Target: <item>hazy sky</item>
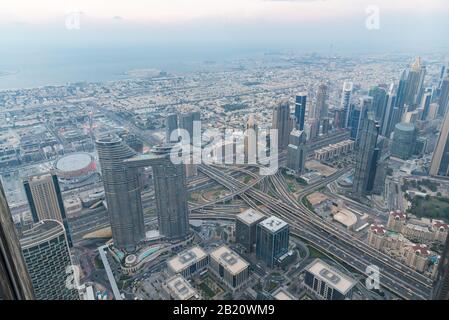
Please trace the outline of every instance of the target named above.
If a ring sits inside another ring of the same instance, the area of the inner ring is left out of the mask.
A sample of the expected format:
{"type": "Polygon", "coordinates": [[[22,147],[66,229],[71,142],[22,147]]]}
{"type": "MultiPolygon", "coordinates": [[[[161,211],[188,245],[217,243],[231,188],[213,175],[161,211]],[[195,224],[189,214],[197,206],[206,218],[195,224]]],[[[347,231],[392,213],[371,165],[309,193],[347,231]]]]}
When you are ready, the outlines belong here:
{"type": "Polygon", "coordinates": [[[5,50],[22,47],[73,46],[109,46],[142,44],[174,46],[186,45],[193,46],[228,47],[272,49],[292,48],[321,49],[333,44],[337,48],[350,50],[357,49],[374,49],[381,50],[447,48],[449,44],[447,33],[449,29],[449,0],[443,0],[71,0],[0,0],[0,34],[5,50]],[[379,29],[369,30],[366,26],[366,19],[371,12],[366,12],[374,6],[379,9],[379,29]],[[65,27],[67,16],[75,12],[80,12],[80,30],[69,30],[65,27]]]}

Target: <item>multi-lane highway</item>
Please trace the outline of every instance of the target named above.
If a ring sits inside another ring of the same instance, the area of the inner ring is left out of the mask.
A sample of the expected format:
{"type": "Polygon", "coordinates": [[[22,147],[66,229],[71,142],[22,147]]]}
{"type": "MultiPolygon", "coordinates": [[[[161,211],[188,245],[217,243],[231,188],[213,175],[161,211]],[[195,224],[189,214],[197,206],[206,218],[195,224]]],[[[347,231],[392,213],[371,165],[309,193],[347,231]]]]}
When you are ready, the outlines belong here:
{"type": "MultiPolygon", "coordinates": [[[[298,233],[301,237],[333,255],[363,274],[368,266],[375,265],[381,269],[381,285],[404,299],[429,299],[432,281],[426,277],[403,265],[386,255],[370,247],[365,243],[319,218],[301,202],[305,195],[326,185],[342,175],[346,171],[340,171],[335,174],[307,187],[302,191],[298,201],[292,201],[290,194],[282,183],[277,182],[276,189],[280,195],[279,199],[270,196],[254,188],[247,189],[241,196],[250,206],[266,213],[278,215],[289,223],[294,231],[298,233]]],[[[244,188],[245,184],[224,173],[217,167],[201,165],[200,170],[205,174],[235,192],[244,188]]]]}

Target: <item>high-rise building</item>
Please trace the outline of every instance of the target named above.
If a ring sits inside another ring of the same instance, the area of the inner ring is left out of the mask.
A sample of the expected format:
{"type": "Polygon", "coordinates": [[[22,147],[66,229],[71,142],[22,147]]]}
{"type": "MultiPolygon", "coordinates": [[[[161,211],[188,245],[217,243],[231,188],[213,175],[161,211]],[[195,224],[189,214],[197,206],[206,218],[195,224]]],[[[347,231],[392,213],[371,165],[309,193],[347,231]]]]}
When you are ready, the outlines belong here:
{"type": "Polygon", "coordinates": [[[441,127],[439,137],[433,155],[429,173],[435,176],[449,176],[449,112],[446,112],[444,120],[441,127]]]}
{"type": "Polygon", "coordinates": [[[57,176],[51,173],[40,174],[42,175],[30,176],[24,183],[24,187],[30,208],[33,220],[35,223],[39,221],[49,219],[56,220],[62,223],[67,233],[68,242],[70,247],[73,246],[71,234],[67,220],[65,208],[57,176]]]}
{"type": "Polygon", "coordinates": [[[351,299],[355,287],[357,283],[356,279],[354,279],[319,259],[316,259],[306,267],[304,280],[305,288],[310,292],[322,299],[329,300],[344,300],[351,299]]]}
{"type": "Polygon", "coordinates": [[[449,105],[449,75],[441,82],[440,94],[438,102],[439,106],[438,114],[439,116],[443,116],[445,115],[449,105]]]}
{"type": "Polygon", "coordinates": [[[109,217],[114,244],[118,248],[130,251],[134,251],[138,243],[145,238],[145,232],[142,207],[141,202],[141,190],[137,168],[128,168],[123,161],[133,157],[137,154],[118,137],[113,135],[108,135],[98,139],[96,143],[101,169],[109,217]]]}
{"type": "Polygon", "coordinates": [[[409,159],[413,154],[416,142],[417,135],[415,125],[412,123],[398,123],[395,127],[392,146],[391,149],[391,156],[399,158],[405,160],[409,159]]]}
{"type": "MultiPolygon", "coordinates": [[[[401,122],[403,111],[404,113],[404,107],[406,99],[408,84],[408,71],[407,69],[402,72],[399,82],[398,87],[396,94],[397,97],[396,106],[398,109],[399,113],[398,122],[401,122]]],[[[397,122],[391,125],[394,129],[394,126],[397,122]]]]}
{"type": "Polygon", "coordinates": [[[286,222],[275,216],[272,216],[260,222],[259,222],[256,228],[256,257],[270,267],[274,267],[277,263],[278,258],[288,252],[289,238],[289,226],[286,222]]]}
{"type": "Polygon", "coordinates": [[[449,300],[449,235],[446,239],[446,243],[438,265],[437,274],[434,288],[433,297],[434,300],[449,300]]]}
{"type": "Polygon", "coordinates": [[[369,96],[373,98],[372,105],[372,110],[374,111],[376,119],[380,122],[381,124],[385,115],[387,102],[387,92],[384,86],[375,86],[371,88],[369,92],[369,96]]]}
{"type": "Polygon", "coordinates": [[[314,114],[311,116],[321,121],[324,118],[328,117],[328,106],[327,102],[328,94],[328,87],[325,83],[321,83],[318,87],[316,100],[316,104],[314,110],[314,114]]]}
{"type": "Polygon", "coordinates": [[[189,113],[180,114],[178,119],[178,123],[179,129],[183,129],[186,130],[189,135],[190,139],[190,143],[192,142],[193,132],[193,115],[190,111],[189,113]]]}
{"type": "Polygon", "coordinates": [[[304,173],[305,166],[305,162],[307,157],[307,147],[306,143],[307,141],[306,132],[295,129],[290,133],[289,143],[287,151],[287,168],[292,170],[298,174],[304,173]]]}
{"type": "Polygon", "coordinates": [[[35,296],[37,300],[79,300],[79,295],[75,280],[72,284],[75,286],[69,289],[66,285],[66,281],[68,276],[67,267],[72,265],[70,254],[65,231],[61,222],[54,220],[42,220],[34,225],[31,229],[24,231],[20,238],[20,242],[24,256],[35,292],[35,296]]]}
{"type": "Polygon", "coordinates": [[[426,120],[430,110],[430,106],[432,99],[433,91],[431,88],[427,88],[429,89],[426,89],[423,95],[420,108],[421,108],[422,112],[420,120],[426,120]]]}
{"type": "Polygon", "coordinates": [[[251,164],[255,164],[257,160],[257,124],[255,120],[253,115],[251,114],[248,118],[246,125],[246,129],[244,137],[244,159],[245,163],[251,164]]]}
{"type": "MultiPolygon", "coordinates": [[[[178,240],[187,237],[190,232],[188,217],[189,213],[187,201],[187,193],[185,167],[183,163],[176,164],[171,161],[170,156],[172,145],[154,146],[150,154],[146,154],[130,159],[125,160],[126,165],[128,170],[137,170],[140,168],[150,166],[152,167],[157,214],[158,216],[159,232],[168,240],[178,240]]],[[[141,202],[139,197],[140,211],[141,209],[141,202]]],[[[131,207],[134,204],[130,203],[131,207]]]]}
{"type": "Polygon", "coordinates": [[[296,95],[295,104],[295,112],[296,124],[296,128],[300,130],[304,130],[305,119],[307,100],[307,92],[303,92],[296,95]]]}
{"type": "Polygon", "coordinates": [[[351,82],[344,82],[343,86],[341,102],[341,107],[344,111],[345,113],[344,126],[342,127],[347,127],[349,126],[350,112],[351,98],[353,87],[353,83],[351,82]]]}
{"type": "Polygon", "coordinates": [[[409,107],[409,112],[415,109],[416,105],[420,103],[423,92],[423,88],[424,80],[426,72],[426,67],[423,65],[420,57],[417,57],[410,67],[408,74],[408,81],[406,93],[405,98],[405,102],[409,107]]]}
{"type": "Polygon", "coordinates": [[[360,197],[364,196],[370,192],[370,181],[373,181],[375,174],[376,165],[378,153],[376,150],[379,128],[378,124],[375,120],[374,112],[368,112],[368,113],[364,120],[362,121],[359,136],[359,141],[358,150],[356,156],[356,161],[355,170],[353,178],[353,194],[360,197]]]}
{"type": "Polygon", "coordinates": [[[372,110],[372,104],[373,98],[368,96],[360,98],[357,105],[353,106],[351,111],[350,132],[350,137],[356,141],[357,145],[359,142],[361,126],[362,121],[366,118],[367,113],[372,110]]]}
{"type": "Polygon", "coordinates": [[[167,143],[176,142],[177,142],[177,139],[174,140],[176,141],[172,141],[170,137],[171,137],[172,132],[177,131],[178,127],[178,122],[177,115],[175,114],[170,114],[166,117],[165,122],[166,133],[165,136],[166,136],[165,140],[167,143]]]}
{"type": "Polygon", "coordinates": [[[34,292],[27,268],[23,257],[18,238],[11,214],[7,202],[3,187],[0,182],[0,300],[30,300],[34,299],[34,292]]]}
{"type": "Polygon", "coordinates": [[[386,97],[386,103],[385,112],[382,120],[381,127],[382,125],[381,131],[383,136],[389,137],[394,127],[394,124],[392,127],[392,123],[396,122],[395,125],[397,122],[394,116],[398,117],[398,110],[396,105],[397,97],[395,91],[395,86],[393,82],[390,86],[388,93],[386,97]]]}
{"type": "Polygon", "coordinates": [[[265,216],[259,212],[252,209],[248,209],[243,212],[237,215],[236,216],[236,243],[240,244],[247,252],[253,252],[256,241],[256,227],[259,222],[265,218],[265,216]]]}
{"type": "Polygon", "coordinates": [[[246,283],[248,279],[249,275],[249,263],[243,259],[237,254],[226,246],[223,245],[214,250],[210,254],[210,269],[230,290],[234,292],[242,288],[246,283]]]}
{"type": "Polygon", "coordinates": [[[278,130],[278,146],[280,149],[284,149],[287,147],[289,138],[290,131],[290,121],[289,123],[290,115],[290,108],[288,102],[282,102],[274,108],[273,113],[273,117],[272,128],[278,130]]]}

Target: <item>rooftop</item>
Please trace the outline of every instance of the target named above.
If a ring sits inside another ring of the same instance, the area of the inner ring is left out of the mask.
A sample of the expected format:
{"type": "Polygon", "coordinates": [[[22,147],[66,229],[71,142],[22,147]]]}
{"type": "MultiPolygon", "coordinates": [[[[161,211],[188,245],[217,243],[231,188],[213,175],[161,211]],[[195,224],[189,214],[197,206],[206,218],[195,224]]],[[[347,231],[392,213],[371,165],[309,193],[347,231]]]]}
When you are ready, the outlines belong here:
{"type": "Polygon", "coordinates": [[[227,271],[233,275],[238,274],[247,268],[250,265],[237,254],[226,246],[224,245],[214,250],[210,255],[213,259],[221,264],[227,271]]]}
{"type": "Polygon", "coordinates": [[[201,248],[199,246],[195,246],[184,251],[180,253],[176,256],[168,260],[167,264],[173,271],[177,273],[182,271],[194,264],[202,259],[207,256],[206,252],[201,248]]]}
{"type": "Polygon", "coordinates": [[[286,222],[279,218],[275,216],[272,216],[268,218],[259,223],[259,225],[268,230],[272,232],[276,232],[289,225],[286,222]]]}
{"type": "Polygon", "coordinates": [[[22,249],[26,249],[29,247],[31,247],[43,242],[49,241],[60,235],[65,233],[65,229],[61,223],[55,220],[43,220],[35,224],[34,224],[32,228],[23,232],[20,238],[20,242],[22,249]]]}
{"type": "Polygon", "coordinates": [[[166,285],[170,292],[173,297],[174,298],[178,300],[188,300],[195,297],[198,297],[198,293],[196,291],[189,283],[186,279],[179,275],[176,275],[166,280],[166,285]]]}
{"type": "Polygon", "coordinates": [[[251,208],[250,208],[237,215],[236,218],[246,224],[251,225],[258,222],[259,221],[265,217],[264,215],[257,211],[251,208]]]}
{"type": "Polygon", "coordinates": [[[356,280],[346,275],[332,267],[320,259],[316,259],[306,267],[306,270],[313,274],[314,276],[327,283],[327,285],[333,288],[338,291],[344,295],[348,293],[356,284],[356,280]]]}

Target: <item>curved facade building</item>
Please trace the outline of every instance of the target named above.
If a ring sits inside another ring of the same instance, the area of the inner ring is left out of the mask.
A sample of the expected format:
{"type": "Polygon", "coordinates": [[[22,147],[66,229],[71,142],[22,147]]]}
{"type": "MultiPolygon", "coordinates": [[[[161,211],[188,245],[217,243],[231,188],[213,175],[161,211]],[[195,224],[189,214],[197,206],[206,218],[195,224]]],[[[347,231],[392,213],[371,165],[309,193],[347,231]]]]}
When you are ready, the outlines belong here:
{"type": "Polygon", "coordinates": [[[125,144],[122,139],[114,135],[108,135],[97,140],[96,143],[100,163],[103,182],[114,243],[117,248],[129,251],[134,251],[138,243],[145,239],[145,232],[142,205],[141,204],[141,190],[138,172],[138,168],[130,168],[125,165],[124,160],[132,158],[136,155],[135,151],[125,144]]]}
{"type": "Polygon", "coordinates": [[[78,300],[79,296],[78,291],[75,287],[70,289],[66,285],[66,281],[68,276],[67,267],[72,266],[65,230],[62,223],[55,220],[43,220],[34,225],[32,229],[23,232],[20,242],[22,250],[28,269],[35,292],[36,299],[41,300],[78,300]]]}
{"type": "Polygon", "coordinates": [[[412,156],[416,141],[416,129],[413,123],[398,123],[395,127],[392,146],[391,151],[391,156],[406,160],[412,156]]]}
{"type": "Polygon", "coordinates": [[[34,299],[34,294],[32,285],[25,262],[23,258],[16,231],[1,183],[0,184],[0,300],[30,300],[34,299]]]}

